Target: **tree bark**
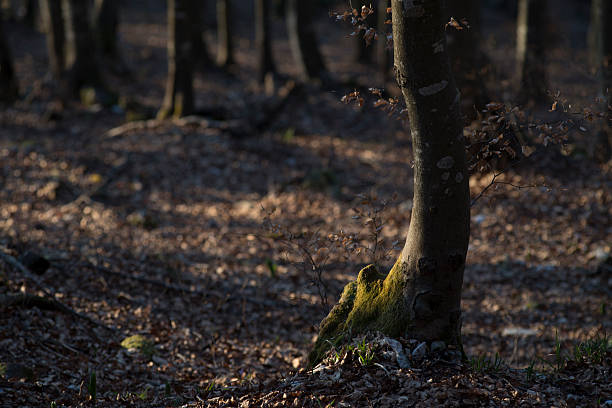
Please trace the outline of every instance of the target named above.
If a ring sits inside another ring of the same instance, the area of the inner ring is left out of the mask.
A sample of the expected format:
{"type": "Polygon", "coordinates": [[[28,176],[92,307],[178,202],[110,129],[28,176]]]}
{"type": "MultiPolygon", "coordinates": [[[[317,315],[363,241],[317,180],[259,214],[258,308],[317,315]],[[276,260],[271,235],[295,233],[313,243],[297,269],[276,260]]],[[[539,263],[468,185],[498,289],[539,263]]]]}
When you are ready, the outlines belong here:
{"type": "Polygon", "coordinates": [[[538,103],[543,103],[549,100],[547,93],[546,58],[547,30],[547,0],[519,0],[517,23],[517,35],[516,58],[517,64],[516,73],[517,77],[516,84],[519,90],[519,100],[524,103],[531,101],[538,103]]]}
{"type": "Polygon", "coordinates": [[[2,13],[0,13],[0,102],[10,103],[18,98],[18,87],[14,71],[10,49],[6,40],[3,24],[2,13]]]}
{"type": "Polygon", "coordinates": [[[286,18],[290,47],[299,71],[302,78],[306,80],[320,79],[326,71],[323,59],[318,48],[316,36],[311,22],[314,5],[312,1],[294,0],[286,0],[286,18]]]}
{"type": "Polygon", "coordinates": [[[272,54],[270,32],[270,17],[269,19],[270,4],[270,0],[255,0],[255,38],[257,58],[257,78],[260,83],[263,83],[267,74],[276,72],[272,54]]]}
{"type": "Polygon", "coordinates": [[[98,66],[95,44],[91,32],[88,19],[89,13],[87,1],[79,0],[62,0],[62,4],[64,16],[66,45],[66,67],[65,84],[66,90],[73,94],[74,96],[78,96],[81,89],[86,86],[98,87],[103,88],[101,76],[98,66]]]}
{"type": "Polygon", "coordinates": [[[193,3],[194,14],[191,19],[192,37],[193,56],[195,65],[200,65],[204,68],[210,67],[213,63],[213,60],[210,55],[208,49],[205,39],[204,34],[205,21],[203,11],[205,8],[205,2],[195,1],[193,3]]]}
{"type": "Polygon", "coordinates": [[[228,67],[234,63],[233,54],[233,43],[231,34],[232,28],[231,3],[230,0],[217,0],[217,34],[218,32],[217,45],[218,49],[217,54],[217,63],[223,67],[228,67]]]}
{"type": "Polygon", "coordinates": [[[46,39],[47,50],[50,68],[52,73],[58,81],[61,77],[65,67],[65,31],[62,10],[62,5],[61,1],[55,0],[40,0],[40,8],[46,39]]]}
{"type": "Polygon", "coordinates": [[[113,60],[118,58],[118,52],[117,41],[119,21],[119,0],[95,0],[94,7],[94,31],[96,35],[97,45],[101,55],[113,60]]]}
{"type": "Polygon", "coordinates": [[[469,192],[460,106],[460,94],[455,85],[448,58],[441,0],[424,0],[417,4],[404,0],[392,0],[395,73],[407,106],[413,143],[414,161],[414,191],[412,216],[405,245],[394,266],[388,274],[380,274],[372,264],[360,271],[357,280],[347,285],[339,302],[321,324],[319,338],[311,355],[310,364],[316,363],[331,341],[345,335],[349,330],[353,334],[379,330],[389,336],[412,338],[427,341],[443,340],[448,344],[460,345],[461,312],[460,307],[462,281],[469,238],[469,192]]]}
{"type": "Polygon", "coordinates": [[[168,74],[165,94],[162,106],[158,114],[158,118],[163,119],[169,117],[179,117],[191,114],[194,106],[193,97],[193,69],[192,65],[193,55],[192,43],[193,39],[193,32],[191,27],[194,8],[194,0],[168,0],[168,74]]]}

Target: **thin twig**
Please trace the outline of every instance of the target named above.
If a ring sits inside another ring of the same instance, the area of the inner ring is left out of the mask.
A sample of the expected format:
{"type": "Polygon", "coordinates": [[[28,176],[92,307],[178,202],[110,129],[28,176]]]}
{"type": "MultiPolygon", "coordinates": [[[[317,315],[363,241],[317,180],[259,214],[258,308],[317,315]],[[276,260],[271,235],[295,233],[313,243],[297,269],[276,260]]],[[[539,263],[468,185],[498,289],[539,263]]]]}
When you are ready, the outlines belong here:
{"type": "MultiPolygon", "coordinates": [[[[116,332],[116,329],[108,326],[103,323],[92,318],[82,313],[76,311],[55,298],[45,287],[41,279],[36,276],[24,265],[12,256],[1,250],[0,251],[0,258],[23,274],[28,279],[36,283],[36,284],[46,297],[36,297],[42,299],[43,299],[51,304],[60,311],[74,316],[112,332],[116,332]]],[[[28,295],[22,295],[22,301],[32,301],[32,299],[27,297],[28,295]]]]}

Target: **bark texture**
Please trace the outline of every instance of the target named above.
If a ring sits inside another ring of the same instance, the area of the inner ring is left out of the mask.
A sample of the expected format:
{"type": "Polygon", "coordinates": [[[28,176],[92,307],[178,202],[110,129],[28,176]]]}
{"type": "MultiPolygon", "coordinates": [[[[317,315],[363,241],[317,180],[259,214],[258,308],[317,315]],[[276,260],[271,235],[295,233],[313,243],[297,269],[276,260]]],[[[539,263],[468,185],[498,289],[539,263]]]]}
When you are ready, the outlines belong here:
{"type": "Polygon", "coordinates": [[[269,14],[270,10],[270,0],[255,0],[255,38],[257,58],[257,78],[260,83],[263,83],[267,74],[276,72],[273,60],[271,45],[270,30],[270,18],[269,14]]]}
{"type": "Polygon", "coordinates": [[[89,86],[102,88],[102,81],[100,72],[98,67],[95,43],[90,29],[88,16],[89,12],[88,2],[81,0],[62,0],[62,5],[64,17],[66,45],[66,74],[64,77],[64,85],[70,93],[77,96],[82,88],[89,86]]]}
{"type": "Polygon", "coordinates": [[[315,5],[313,1],[290,0],[286,0],[286,18],[290,47],[302,78],[306,80],[320,79],[326,71],[322,55],[321,55],[317,45],[317,40],[314,29],[312,26],[312,18],[315,5]]]}
{"type": "Polygon", "coordinates": [[[427,341],[442,340],[449,344],[461,345],[460,334],[461,318],[460,303],[462,282],[469,237],[469,192],[460,107],[460,96],[450,69],[443,26],[442,0],[425,0],[418,3],[404,0],[392,0],[393,16],[394,62],[398,85],[402,91],[408,110],[415,162],[414,169],[414,191],[412,217],[405,245],[394,266],[388,274],[381,274],[372,264],[360,271],[357,280],[346,286],[340,301],[321,324],[319,338],[310,357],[311,364],[316,363],[330,343],[346,335],[374,331],[380,331],[392,337],[402,336],[427,341]]]}
{"type": "Polygon", "coordinates": [[[118,57],[118,52],[117,41],[119,21],[119,0],[95,0],[94,7],[94,19],[96,39],[99,50],[103,56],[113,59],[118,57]]]}
{"type": "Polygon", "coordinates": [[[0,102],[10,103],[11,102],[18,98],[18,87],[13,67],[12,58],[9,46],[6,40],[6,36],[4,32],[2,17],[2,13],[0,13],[0,102]]]}
{"type": "Polygon", "coordinates": [[[519,0],[518,6],[516,59],[517,63],[516,73],[517,77],[516,82],[519,92],[519,100],[524,103],[530,101],[541,103],[548,101],[547,88],[546,62],[547,26],[548,22],[547,15],[547,0],[519,0]]]}
{"type": "Polygon", "coordinates": [[[193,82],[192,59],[193,59],[191,18],[193,17],[194,5],[193,0],[168,0],[168,74],[164,99],[162,106],[158,114],[158,118],[177,117],[188,115],[193,112],[193,82]]]}
{"type": "Polygon", "coordinates": [[[231,33],[232,29],[231,6],[230,0],[217,0],[217,40],[218,42],[217,61],[220,66],[227,67],[234,63],[233,56],[233,45],[231,33]]]}
{"type": "Polygon", "coordinates": [[[65,67],[65,32],[61,1],[55,0],[40,0],[40,10],[44,29],[46,36],[46,40],[47,50],[50,68],[52,73],[56,79],[60,79],[65,67]]]}

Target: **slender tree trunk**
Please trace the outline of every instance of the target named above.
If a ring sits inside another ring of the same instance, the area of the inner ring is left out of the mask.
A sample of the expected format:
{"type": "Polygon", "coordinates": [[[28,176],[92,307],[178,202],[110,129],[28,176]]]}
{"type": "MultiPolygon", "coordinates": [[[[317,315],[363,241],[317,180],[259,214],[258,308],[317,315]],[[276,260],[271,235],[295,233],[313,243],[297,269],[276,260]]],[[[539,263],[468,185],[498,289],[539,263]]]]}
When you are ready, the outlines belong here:
{"type": "Polygon", "coordinates": [[[517,23],[517,35],[516,58],[517,64],[516,73],[517,77],[516,84],[519,90],[519,99],[523,102],[532,101],[536,103],[542,103],[548,101],[547,90],[546,59],[547,29],[547,0],[519,0],[517,23]]]}
{"type": "Polygon", "coordinates": [[[193,2],[194,14],[191,25],[192,29],[192,42],[194,63],[205,68],[212,66],[213,60],[208,52],[208,48],[204,36],[204,31],[205,23],[203,11],[206,7],[205,2],[201,2],[197,0],[193,2]]]}
{"type": "Polygon", "coordinates": [[[313,10],[315,6],[312,1],[294,0],[286,0],[286,20],[290,46],[301,76],[306,80],[321,79],[321,77],[326,71],[322,56],[317,45],[317,41],[312,22],[313,10]]]}
{"type": "Polygon", "coordinates": [[[471,28],[462,30],[448,29],[447,34],[452,68],[463,97],[471,100],[470,111],[474,111],[472,106],[482,107],[490,101],[484,79],[489,61],[481,47],[482,42],[481,25],[481,2],[477,0],[455,0],[449,3],[449,14],[448,18],[452,17],[458,20],[466,18],[471,28]]]}
{"type": "Polygon", "coordinates": [[[37,22],[38,10],[37,0],[24,0],[24,8],[25,10],[23,18],[25,23],[34,28],[37,26],[37,22]]]}
{"type": "Polygon", "coordinates": [[[265,78],[268,73],[275,73],[275,68],[272,54],[270,34],[270,20],[269,16],[270,4],[270,0],[255,0],[255,38],[257,58],[257,78],[260,83],[264,82],[265,78]]]}
{"type": "Polygon", "coordinates": [[[66,71],[65,82],[66,90],[76,96],[83,87],[88,86],[103,88],[101,76],[98,66],[97,57],[95,50],[95,42],[92,37],[89,24],[89,17],[88,2],[81,0],[63,0],[62,4],[64,16],[66,43],[66,71]]]}
{"type": "Polygon", "coordinates": [[[232,28],[231,4],[230,0],[217,0],[217,28],[218,32],[217,45],[217,61],[220,66],[227,67],[234,63],[233,56],[233,45],[231,33],[232,28]]]}
{"type": "Polygon", "coordinates": [[[94,7],[94,30],[96,37],[97,45],[102,56],[114,60],[118,58],[118,50],[117,43],[119,20],[119,0],[95,0],[94,7]]]}
{"type": "Polygon", "coordinates": [[[350,331],[354,334],[369,331],[380,331],[392,337],[416,338],[425,341],[443,340],[448,344],[460,345],[461,310],[460,303],[462,282],[469,237],[469,192],[462,124],[459,104],[460,95],[451,72],[443,27],[442,0],[424,0],[416,4],[402,0],[392,0],[394,49],[394,62],[398,85],[402,91],[407,107],[413,144],[414,160],[414,191],[412,216],[404,248],[391,271],[387,275],[381,274],[372,265],[360,271],[357,280],[346,286],[340,301],[321,324],[319,338],[311,355],[311,364],[316,362],[331,340],[350,331]]]}
{"type": "Polygon", "coordinates": [[[600,96],[603,101],[601,108],[606,115],[601,127],[597,132],[595,139],[591,146],[592,156],[600,162],[607,162],[612,156],[612,115],[610,111],[612,103],[612,3],[608,0],[592,0],[591,5],[591,22],[590,22],[588,43],[589,47],[589,58],[591,66],[596,72],[601,85],[601,92],[600,96]]]}
{"type": "Polygon", "coordinates": [[[55,0],[40,0],[40,8],[44,29],[46,36],[47,50],[50,68],[55,78],[59,80],[65,68],[65,32],[62,9],[62,5],[61,1],[55,0]]]}
{"type": "Polygon", "coordinates": [[[18,86],[13,67],[11,52],[7,42],[2,20],[2,13],[0,13],[0,102],[8,103],[12,102],[18,98],[18,86]]]}
{"type": "Polygon", "coordinates": [[[389,74],[392,57],[387,37],[390,33],[391,26],[385,23],[392,17],[387,11],[390,6],[390,0],[378,0],[377,23],[377,31],[379,36],[377,42],[377,61],[379,69],[383,76],[383,85],[389,80],[389,74]]]}
{"type": "Polygon", "coordinates": [[[193,37],[192,24],[194,0],[168,0],[168,75],[165,95],[162,106],[158,114],[158,118],[177,117],[188,115],[193,112],[193,69],[192,65],[193,55],[192,43],[193,37]]]}
{"type": "MultiPolygon", "coordinates": [[[[367,64],[372,62],[373,58],[373,44],[368,45],[365,40],[362,32],[355,38],[357,45],[356,61],[367,64]]],[[[374,26],[377,20],[378,9],[374,8],[375,13],[367,19],[367,26],[374,26]]],[[[366,0],[360,0],[357,5],[358,10],[361,10],[362,6],[370,6],[372,3],[366,0]]],[[[379,4],[380,3],[385,1],[379,0],[379,4]]]]}

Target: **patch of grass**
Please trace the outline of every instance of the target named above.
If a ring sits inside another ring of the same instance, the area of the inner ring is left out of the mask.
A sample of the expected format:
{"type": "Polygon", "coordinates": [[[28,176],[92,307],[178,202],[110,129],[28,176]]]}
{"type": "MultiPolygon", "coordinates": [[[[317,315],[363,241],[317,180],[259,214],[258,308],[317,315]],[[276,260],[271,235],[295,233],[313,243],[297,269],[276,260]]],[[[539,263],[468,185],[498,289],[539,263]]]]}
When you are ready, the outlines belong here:
{"type": "Polygon", "coordinates": [[[469,361],[470,366],[472,370],[479,373],[490,372],[496,372],[500,370],[505,363],[505,362],[500,356],[498,352],[496,352],[493,360],[482,354],[476,357],[472,357],[469,361]]]}
{"type": "Polygon", "coordinates": [[[612,351],[612,338],[611,338],[605,334],[602,336],[598,335],[592,339],[588,339],[575,346],[573,352],[573,360],[578,363],[595,364],[603,364],[607,354],[612,351]]]}

